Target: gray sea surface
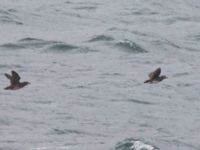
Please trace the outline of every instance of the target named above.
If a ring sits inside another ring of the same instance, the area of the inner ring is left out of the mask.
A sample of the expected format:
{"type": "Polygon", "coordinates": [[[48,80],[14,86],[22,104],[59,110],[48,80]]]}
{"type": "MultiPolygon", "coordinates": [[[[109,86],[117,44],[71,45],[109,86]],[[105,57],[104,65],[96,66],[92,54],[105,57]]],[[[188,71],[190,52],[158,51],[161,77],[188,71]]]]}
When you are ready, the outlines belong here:
{"type": "Polygon", "coordinates": [[[0,0],[0,7],[0,141],[0,150],[200,150],[200,57],[200,1],[193,0],[61,0],[0,0]],[[28,81],[32,83],[20,90],[13,91],[3,90],[9,83],[8,79],[4,77],[4,73],[10,73],[11,70],[16,70],[20,75],[22,81],[28,81]],[[162,73],[169,78],[157,84],[146,84],[142,83],[148,78],[148,73],[152,71],[158,67],[162,67],[162,73]]]}

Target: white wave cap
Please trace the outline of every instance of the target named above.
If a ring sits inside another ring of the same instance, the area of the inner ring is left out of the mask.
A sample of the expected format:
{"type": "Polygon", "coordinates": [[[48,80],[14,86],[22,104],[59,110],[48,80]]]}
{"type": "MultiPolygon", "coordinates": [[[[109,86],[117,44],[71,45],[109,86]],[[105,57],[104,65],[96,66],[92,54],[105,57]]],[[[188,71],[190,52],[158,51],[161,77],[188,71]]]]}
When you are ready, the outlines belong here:
{"type": "Polygon", "coordinates": [[[136,150],[155,150],[153,149],[155,148],[150,145],[144,143],[140,141],[135,141],[133,145],[132,147],[131,145],[131,149],[136,150]]]}

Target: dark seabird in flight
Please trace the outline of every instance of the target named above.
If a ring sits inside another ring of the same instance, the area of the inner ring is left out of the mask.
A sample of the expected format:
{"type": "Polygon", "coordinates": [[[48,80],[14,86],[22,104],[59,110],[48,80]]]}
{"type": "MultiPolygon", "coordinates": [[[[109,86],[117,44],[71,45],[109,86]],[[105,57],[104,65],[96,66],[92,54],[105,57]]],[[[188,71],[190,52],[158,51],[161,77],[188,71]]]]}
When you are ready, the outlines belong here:
{"type": "Polygon", "coordinates": [[[6,73],[5,72],[5,76],[10,80],[10,86],[7,87],[3,89],[7,90],[16,90],[22,88],[27,85],[30,84],[30,83],[26,81],[24,82],[20,82],[20,77],[17,72],[13,71],[11,71],[11,75],[10,75],[6,73]]]}
{"type": "Polygon", "coordinates": [[[167,78],[165,75],[160,76],[161,72],[161,68],[160,67],[158,68],[154,71],[149,74],[149,79],[145,81],[144,82],[144,83],[148,83],[159,82],[167,78]]]}

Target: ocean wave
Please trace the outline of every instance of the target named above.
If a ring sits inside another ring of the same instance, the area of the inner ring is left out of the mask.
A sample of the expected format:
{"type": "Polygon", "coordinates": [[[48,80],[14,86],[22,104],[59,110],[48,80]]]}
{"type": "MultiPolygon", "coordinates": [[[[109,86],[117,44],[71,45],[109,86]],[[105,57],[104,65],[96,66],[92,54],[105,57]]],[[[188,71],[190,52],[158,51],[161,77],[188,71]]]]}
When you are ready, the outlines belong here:
{"type": "Polygon", "coordinates": [[[57,41],[52,41],[40,39],[28,37],[26,38],[21,39],[18,41],[18,45],[21,45],[26,47],[27,48],[41,48],[47,45],[55,44],[60,43],[62,43],[57,41]]]}
{"type": "Polygon", "coordinates": [[[11,50],[15,49],[13,50],[19,49],[23,49],[27,47],[24,46],[19,44],[11,43],[8,43],[0,45],[1,48],[4,49],[13,49],[11,50]]]}
{"type": "Polygon", "coordinates": [[[106,35],[95,35],[97,36],[93,36],[88,42],[92,42],[105,41],[112,41],[115,39],[111,37],[106,35]]]}
{"type": "Polygon", "coordinates": [[[0,46],[1,48],[6,49],[18,49],[33,48],[39,48],[44,46],[48,44],[49,44],[53,43],[49,41],[45,41],[40,39],[28,38],[23,38],[25,39],[21,39],[16,43],[8,43],[1,45],[0,46]]]}
{"type": "Polygon", "coordinates": [[[52,45],[49,47],[48,46],[48,51],[57,52],[65,52],[75,49],[79,48],[78,47],[73,45],[61,43],[57,44],[59,43],[52,45]]]}
{"type": "Polygon", "coordinates": [[[67,44],[63,42],[59,41],[52,41],[35,38],[30,37],[26,37],[19,40],[15,43],[7,43],[0,45],[0,48],[4,50],[11,50],[28,49],[41,49],[45,51],[46,52],[56,52],[54,53],[67,52],[76,49],[75,53],[76,52],[81,53],[95,52],[98,50],[94,50],[88,47],[79,47],[71,44],[67,44]]]}
{"type": "Polygon", "coordinates": [[[24,38],[19,40],[15,43],[8,43],[0,45],[1,48],[6,49],[23,49],[34,48],[32,49],[37,48],[42,48],[48,45],[51,45],[60,43],[62,42],[52,41],[51,41],[40,39],[28,37],[26,38],[24,38]]]}
{"type": "Polygon", "coordinates": [[[118,143],[114,149],[115,150],[158,150],[160,149],[156,147],[151,145],[152,144],[144,143],[143,141],[135,139],[127,139],[123,141],[118,143]]]}
{"type": "Polygon", "coordinates": [[[123,50],[130,52],[139,53],[144,53],[148,51],[146,50],[134,42],[133,42],[129,40],[125,40],[127,39],[120,41],[115,44],[116,47],[123,50]]]}
{"type": "Polygon", "coordinates": [[[32,41],[36,42],[40,42],[45,40],[35,38],[27,37],[25,38],[23,38],[18,41],[23,42],[27,42],[31,41],[32,43],[32,41]]]}

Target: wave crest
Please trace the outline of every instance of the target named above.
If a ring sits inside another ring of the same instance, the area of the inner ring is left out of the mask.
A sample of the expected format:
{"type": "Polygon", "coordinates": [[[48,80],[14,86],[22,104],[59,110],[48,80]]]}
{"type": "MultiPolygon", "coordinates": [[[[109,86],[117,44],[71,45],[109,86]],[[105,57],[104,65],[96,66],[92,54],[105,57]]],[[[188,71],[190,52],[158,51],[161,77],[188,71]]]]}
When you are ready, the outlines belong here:
{"type": "Polygon", "coordinates": [[[87,42],[92,42],[105,41],[111,41],[115,40],[111,37],[106,35],[96,35],[98,36],[94,36],[87,42]]]}
{"type": "Polygon", "coordinates": [[[114,150],[160,150],[160,149],[156,147],[149,144],[145,143],[142,141],[135,139],[127,139],[123,141],[118,143],[115,148],[114,150]]]}
{"type": "Polygon", "coordinates": [[[139,53],[143,53],[148,51],[146,50],[134,42],[133,42],[129,40],[121,40],[123,41],[119,41],[119,42],[115,44],[116,47],[127,51],[130,52],[139,53]]]}

